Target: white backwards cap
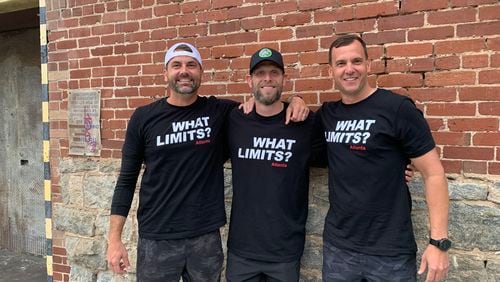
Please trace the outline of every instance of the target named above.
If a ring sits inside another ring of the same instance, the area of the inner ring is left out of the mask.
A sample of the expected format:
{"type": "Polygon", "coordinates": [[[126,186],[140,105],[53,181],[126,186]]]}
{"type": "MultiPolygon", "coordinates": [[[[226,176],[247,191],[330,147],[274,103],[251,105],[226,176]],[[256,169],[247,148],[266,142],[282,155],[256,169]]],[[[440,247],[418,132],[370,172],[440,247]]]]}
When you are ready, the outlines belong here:
{"type": "Polygon", "coordinates": [[[165,55],[165,65],[173,58],[179,56],[186,56],[191,57],[197,60],[201,67],[202,63],[201,56],[198,50],[192,45],[188,43],[182,42],[175,44],[168,49],[165,55]],[[176,50],[180,45],[185,45],[189,47],[192,51],[192,52],[181,50],[176,50]]]}

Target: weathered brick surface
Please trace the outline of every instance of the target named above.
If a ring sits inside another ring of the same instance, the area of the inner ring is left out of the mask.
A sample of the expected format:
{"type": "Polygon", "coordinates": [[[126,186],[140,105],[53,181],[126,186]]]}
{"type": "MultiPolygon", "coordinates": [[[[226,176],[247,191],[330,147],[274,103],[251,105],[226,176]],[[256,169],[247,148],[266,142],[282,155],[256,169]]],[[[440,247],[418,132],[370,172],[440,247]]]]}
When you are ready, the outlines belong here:
{"type": "MultiPolygon", "coordinates": [[[[54,208],[55,248],[64,248],[64,239],[76,236],[105,238],[107,203],[112,192],[117,166],[107,171],[95,171],[95,167],[120,158],[126,124],[134,109],[165,95],[162,60],[166,48],[176,42],[185,41],[198,45],[205,63],[204,85],[199,93],[243,101],[250,95],[244,79],[250,55],[260,47],[267,46],[282,50],[290,80],[285,94],[298,93],[314,109],[324,102],[340,98],[328,74],[328,46],[339,34],[357,32],[367,41],[372,64],[370,81],[375,85],[392,89],[417,100],[433,131],[447,173],[468,183],[450,194],[458,202],[477,201],[493,210],[483,209],[484,214],[492,216],[499,203],[498,185],[482,183],[500,177],[500,150],[498,140],[500,125],[500,70],[500,39],[498,13],[500,5],[494,0],[440,0],[432,1],[412,0],[398,1],[376,0],[328,0],[314,1],[294,0],[278,2],[255,0],[175,0],[133,0],[107,1],[85,0],[47,0],[47,7],[50,132],[50,151],[54,208]],[[67,121],[68,92],[73,89],[100,89],[102,94],[101,131],[103,148],[101,156],[88,161],[74,160],[69,155],[67,121]],[[88,219],[91,212],[92,228],[70,223],[75,219],[88,219]],[[488,192],[483,200],[485,184],[488,192]]],[[[489,264],[481,269],[479,262],[490,259],[490,253],[473,254],[464,249],[457,252],[456,268],[462,271],[465,267],[471,270],[450,277],[462,281],[476,276],[480,280],[494,280],[493,270],[498,270],[498,262],[489,264]]],[[[93,277],[100,281],[110,281],[110,272],[99,272],[79,264],[69,271],[73,256],[58,255],[54,281],[80,277],[93,277]]],[[[318,277],[319,268],[314,267],[318,254],[308,248],[304,264],[303,279],[312,281],[318,277]]],[[[325,203],[312,201],[311,220],[308,224],[314,234],[319,231],[321,218],[324,214],[325,203]]],[[[453,205],[455,212],[469,211],[467,206],[453,205]]],[[[318,238],[311,234],[311,246],[320,245],[318,238]]],[[[313,188],[319,179],[312,177],[313,188]]],[[[313,199],[324,199],[314,193],[313,199]]],[[[470,238],[464,235],[455,238],[470,238]]]]}

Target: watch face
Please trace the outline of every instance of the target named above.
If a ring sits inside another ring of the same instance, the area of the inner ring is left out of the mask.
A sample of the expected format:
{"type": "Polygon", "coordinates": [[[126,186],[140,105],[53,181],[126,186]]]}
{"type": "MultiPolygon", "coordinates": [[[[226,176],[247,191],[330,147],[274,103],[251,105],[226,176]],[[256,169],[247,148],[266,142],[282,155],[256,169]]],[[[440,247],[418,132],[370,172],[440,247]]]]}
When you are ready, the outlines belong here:
{"type": "Polygon", "coordinates": [[[439,246],[440,249],[445,251],[449,249],[451,246],[451,241],[447,239],[443,239],[445,240],[440,241],[439,246]]]}

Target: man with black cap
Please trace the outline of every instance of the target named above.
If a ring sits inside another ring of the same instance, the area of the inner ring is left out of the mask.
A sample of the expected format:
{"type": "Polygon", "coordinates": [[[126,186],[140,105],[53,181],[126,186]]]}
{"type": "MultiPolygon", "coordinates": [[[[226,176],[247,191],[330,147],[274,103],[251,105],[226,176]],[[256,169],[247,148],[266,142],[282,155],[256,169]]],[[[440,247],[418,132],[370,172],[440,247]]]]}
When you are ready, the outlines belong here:
{"type": "Polygon", "coordinates": [[[305,226],[308,209],[308,169],[311,158],[311,147],[320,149],[324,141],[321,135],[313,136],[314,129],[313,114],[302,122],[285,125],[285,112],[288,105],[280,101],[286,78],[282,55],[277,51],[270,48],[262,48],[251,57],[249,74],[246,78],[255,100],[255,110],[247,115],[237,109],[232,110],[229,116],[228,139],[232,164],[233,196],[228,243],[227,281],[299,281],[300,259],[303,253],[305,237],[305,226]]]}
{"type": "MultiPolygon", "coordinates": [[[[137,280],[150,282],[159,281],[179,281],[180,277],[185,281],[219,281],[223,259],[219,228],[225,224],[226,218],[224,205],[223,170],[224,156],[223,152],[224,126],[229,111],[237,106],[237,102],[197,95],[203,72],[201,56],[195,47],[187,43],[176,43],[166,52],[164,77],[170,89],[170,96],[136,109],[129,122],[122,152],[122,164],[112,201],[107,255],[109,267],[116,273],[123,273],[130,266],[127,251],[121,240],[121,236],[125,221],[131,206],[138,177],[143,163],[145,167],[139,192],[140,199],[137,214],[139,237],[137,251],[137,280]]],[[[296,116],[303,113],[297,109],[296,116]]]]}

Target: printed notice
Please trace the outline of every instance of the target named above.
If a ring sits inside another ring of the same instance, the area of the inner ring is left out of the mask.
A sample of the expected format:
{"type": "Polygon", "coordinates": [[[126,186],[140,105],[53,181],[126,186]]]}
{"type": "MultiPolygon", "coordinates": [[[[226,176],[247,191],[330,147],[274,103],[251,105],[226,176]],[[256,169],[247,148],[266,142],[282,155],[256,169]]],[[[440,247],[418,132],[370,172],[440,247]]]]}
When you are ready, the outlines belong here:
{"type": "Polygon", "coordinates": [[[75,91],[70,91],[68,101],[68,121],[69,143],[69,154],[72,155],[95,156],[100,156],[101,149],[100,126],[100,90],[73,90],[75,91]]]}

